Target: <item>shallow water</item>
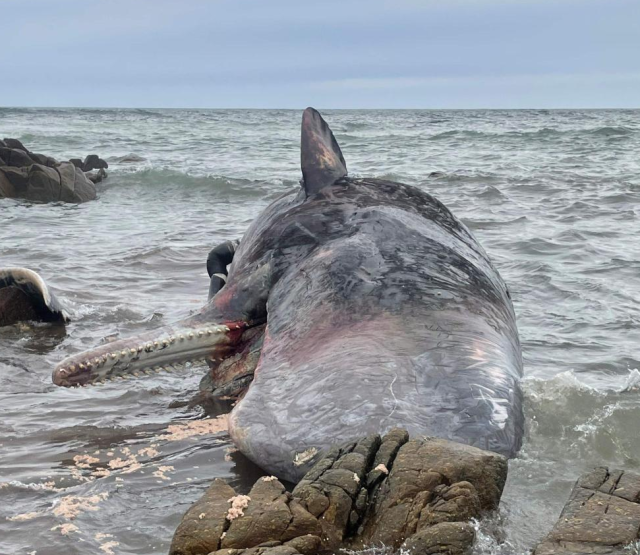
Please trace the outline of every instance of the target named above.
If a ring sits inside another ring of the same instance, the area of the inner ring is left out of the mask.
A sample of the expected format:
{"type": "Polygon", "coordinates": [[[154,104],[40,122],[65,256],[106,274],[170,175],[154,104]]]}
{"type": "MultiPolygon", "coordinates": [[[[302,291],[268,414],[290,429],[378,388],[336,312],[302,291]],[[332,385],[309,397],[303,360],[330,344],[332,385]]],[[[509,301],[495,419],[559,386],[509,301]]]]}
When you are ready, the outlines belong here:
{"type": "MultiPolygon", "coordinates": [[[[201,409],[169,408],[172,401],[189,399],[205,369],[109,384],[97,388],[63,389],[51,385],[50,371],[64,356],[92,346],[107,337],[126,336],[183,317],[206,302],[208,283],[204,261],[211,247],[225,239],[238,238],[266,204],[299,181],[299,111],[96,110],[0,109],[0,135],[19,138],[32,150],[65,159],[95,152],[110,161],[110,178],[99,186],[99,200],[82,205],[38,205],[12,200],[0,200],[0,266],[25,266],[40,272],[74,316],[65,331],[49,326],[20,326],[0,329],[0,554],[165,553],[181,515],[216,476],[245,489],[260,471],[234,452],[224,432],[191,436],[168,426],[191,423],[191,432],[216,432],[217,420],[199,422],[230,410],[222,405],[206,416],[201,409]],[[121,161],[132,153],[138,160],[121,161]]],[[[324,114],[337,136],[352,174],[387,178],[414,184],[434,194],[472,229],[509,285],[516,309],[524,355],[527,432],[521,455],[512,461],[500,517],[501,541],[490,535],[496,524],[485,525],[476,553],[524,553],[553,525],[577,476],[588,467],[603,464],[639,470],[640,458],[637,424],[640,419],[639,367],[640,319],[640,111],[536,111],[328,111],[324,114]]]]}

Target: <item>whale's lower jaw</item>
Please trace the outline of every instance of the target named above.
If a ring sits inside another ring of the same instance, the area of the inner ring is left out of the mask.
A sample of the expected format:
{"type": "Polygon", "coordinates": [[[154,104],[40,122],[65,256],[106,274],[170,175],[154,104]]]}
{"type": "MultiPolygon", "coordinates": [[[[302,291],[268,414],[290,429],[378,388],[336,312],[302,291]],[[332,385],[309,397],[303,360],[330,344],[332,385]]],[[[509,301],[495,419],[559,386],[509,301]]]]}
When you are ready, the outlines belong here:
{"type": "Polygon", "coordinates": [[[189,363],[209,361],[213,362],[222,360],[233,350],[243,333],[249,326],[246,322],[228,322],[223,324],[197,323],[190,321],[184,321],[175,326],[168,326],[155,331],[106,344],[67,358],[57,365],[53,372],[52,379],[54,384],[67,387],[90,385],[116,379],[124,379],[178,369],[189,363]]]}

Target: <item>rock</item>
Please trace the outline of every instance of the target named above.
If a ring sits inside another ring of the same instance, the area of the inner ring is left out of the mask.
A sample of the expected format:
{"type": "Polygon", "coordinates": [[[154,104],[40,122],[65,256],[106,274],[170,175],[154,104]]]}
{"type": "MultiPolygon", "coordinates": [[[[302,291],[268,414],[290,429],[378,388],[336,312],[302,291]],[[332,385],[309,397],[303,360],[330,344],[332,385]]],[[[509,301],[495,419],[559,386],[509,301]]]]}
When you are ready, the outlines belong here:
{"type": "Polygon", "coordinates": [[[453,523],[442,523],[417,533],[409,538],[402,546],[404,552],[414,555],[434,555],[438,554],[449,555],[464,555],[470,553],[475,537],[474,527],[468,523],[455,522],[453,523]]]}
{"type": "Polygon", "coordinates": [[[383,544],[394,550],[401,548],[417,554],[435,554],[462,555],[468,552],[474,541],[474,528],[468,522],[497,507],[507,475],[507,463],[504,457],[472,447],[434,438],[411,440],[405,430],[392,430],[383,438],[372,436],[334,449],[314,465],[290,494],[275,477],[260,478],[247,496],[229,495],[229,490],[216,494],[210,488],[185,516],[174,537],[170,555],[208,553],[203,547],[217,546],[216,555],[311,555],[325,551],[337,552],[341,549],[361,549],[366,546],[383,544]],[[216,507],[227,507],[226,525],[207,528],[210,532],[194,531],[199,523],[194,517],[206,499],[210,502],[217,495],[216,507]],[[184,532],[186,526],[191,526],[190,533],[199,540],[201,551],[185,549],[184,544],[191,541],[184,532]]]}
{"type": "Polygon", "coordinates": [[[84,165],[82,160],[79,158],[73,158],[69,160],[73,165],[82,170],[83,166],[84,165]]]}
{"type": "Polygon", "coordinates": [[[18,140],[17,139],[5,138],[3,142],[5,144],[0,146],[5,146],[12,149],[17,149],[27,153],[29,152],[27,148],[18,140]]]}
{"type": "Polygon", "coordinates": [[[375,514],[366,524],[361,536],[371,543],[381,543],[398,548],[405,539],[436,523],[460,521],[478,517],[482,511],[492,511],[497,509],[507,475],[507,463],[505,457],[469,446],[436,438],[407,441],[399,448],[388,477],[377,490],[375,514]]]}
{"type": "Polygon", "coordinates": [[[221,479],[216,479],[201,498],[190,508],[184,516],[174,535],[170,548],[170,555],[205,555],[220,548],[220,539],[228,524],[226,518],[229,507],[228,499],[235,497],[235,491],[221,479]]]}
{"type": "Polygon", "coordinates": [[[97,172],[87,172],[84,174],[87,179],[89,179],[92,183],[96,184],[107,178],[107,174],[104,169],[100,168],[97,172]]]}
{"type": "Polygon", "coordinates": [[[69,162],[61,162],[57,169],[61,179],[61,189],[60,200],[67,202],[84,202],[96,198],[96,190],[91,181],[86,177],[84,173],[69,162]]]}
{"type": "Polygon", "coordinates": [[[250,548],[271,541],[285,542],[301,536],[309,535],[320,536],[321,528],[317,520],[302,507],[299,502],[289,494],[277,479],[261,478],[255,484],[249,494],[250,499],[242,514],[230,521],[230,525],[221,543],[221,548],[250,548]]]}
{"type": "Polygon", "coordinates": [[[580,477],[573,489],[568,501],[553,529],[534,551],[532,555],[576,555],[589,554],[628,555],[630,551],[630,546],[640,539],[640,475],[620,470],[611,471],[607,468],[598,468],[580,477]]]}
{"type": "Polygon", "coordinates": [[[108,177],[103,169],[107,164],[95,155],[88,156],[86,162],[98,165],[98,172],[88,178],[77,166],[83,167],[84,163],[77,158],[75,162],[59,162],[53,158],[42,154],[29,152],[20,141],[13,139],[0,140],[0,198],[20,198],[37,202],[46,202],[57,201],[79,203],[95,199],[97,195],[94,184],[108,177]]]}
{"type": "Polygon", "coordinates": [[[15,167],[22,167],[29,166],[34,163],[34,162],[27,153],[22,150],[18,149],[6,148],[0,148],[0,155],[6,163],[7,165],[15,167]]]}
{"type": "Polygon", "coordinates": [[[95,154],[90,154],[85,158],[82,169],[85,173],[86,172],[97,169],[104,169],[108,168],[108,163],[104,160],[100,158],[95,154]]]}
{"type": "Polygon", "coordinates": [[[29,152],[29,156],[36,162],[42,165],[50,167],[56,167],[59,163],[54,158],[41,154],[29,152]]]}

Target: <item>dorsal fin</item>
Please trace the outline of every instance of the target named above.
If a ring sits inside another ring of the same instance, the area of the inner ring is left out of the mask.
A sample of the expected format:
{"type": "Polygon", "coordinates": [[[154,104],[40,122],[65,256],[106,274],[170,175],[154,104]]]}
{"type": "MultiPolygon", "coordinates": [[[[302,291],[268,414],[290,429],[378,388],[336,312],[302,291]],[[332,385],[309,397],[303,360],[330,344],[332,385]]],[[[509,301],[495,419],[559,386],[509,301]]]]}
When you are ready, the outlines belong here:
{"type": "Polygon", "coordinates": [[[301,165],[303,177],[302,185],[305,190],[307,196],[313,195],[325,187],[331,185],[341,178],[347,175],[346,164],[339,146],[331,130],[320,114],[314,108],[308,108],[303,112],[301,135],[301,165]]]}

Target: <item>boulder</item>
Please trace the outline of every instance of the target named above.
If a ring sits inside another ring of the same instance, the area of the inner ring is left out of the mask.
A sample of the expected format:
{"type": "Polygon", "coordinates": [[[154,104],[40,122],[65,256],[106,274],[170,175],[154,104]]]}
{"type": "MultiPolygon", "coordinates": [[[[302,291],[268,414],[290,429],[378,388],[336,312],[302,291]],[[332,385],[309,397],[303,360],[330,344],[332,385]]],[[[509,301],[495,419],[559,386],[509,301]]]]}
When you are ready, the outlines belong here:
{"type": "Polygon", "coordinates": [[[0,198],[21,198],[37,202],[46,202],[57,201],[77,203],[95,199],[97,195],[94,184],[108,177],[103,168],[108,165],[96,155],[89,155],[84,163],[79,159],[60,163],[53,158],[42,154],[29,152],[18,139],[4,139],[0,144],[0,198]],[[82,168],[87,164],[98,169],[97,173],[85,175],[82,168]]]}
{"type": "Polygon", "coordinates": [[[90,180],[92,183],[96,184],[107,178],[108,176],[104,169],[100,168],[96,173],[95,171],[91,172],[86,172],[85,174],[86,178],[90,180]]]}
{"type": "Polygon", "coordinates": [[[578,480],[571,493],[569,499],[553,529],[534,551],[533,555],[584,555],[588,554],[627,555],[633,552],[632,548],[640,538],[640,475],[620,470],[611,470],[602,466],[584,475],[578,480]]]}
{"type": "Polygon", "coordinates": [[[104,169],[108,168],[108,163],[104,160],[100,158],[95,154],[90,154],[85,158],[82,169],[85,172],[92,171],[90,170],[104,169]]]}
{"type": "Polygon", "coordinates": [[[37,202],[61,201],[66,202],[83,202],[97,198],[94,185],[87,179],[82,171],[77,169],[70,162],[64,162],[55,168],[33,163],[28,167],[19,168],[7,166],[0,168],[0,197],[15,198],[21,198],[37,202]]]}
{"type": "Polygon", "coordinates": [[[23,151],[26,153],[30,152],[28,150],[19,140],[10,138],[5,138],[3,142],[5,144],[0,146],[5,146],[12,149],[17,149],[23,151]]]}
{"type": "Polygon", "coordinates": [[[497,508],[507,475],[507,462],[504,457],[469,446],[434,438],[411,440],[405,430],[392,430],[385,437],[373,436],[333,449],[308,472],[290,494],[275,477],[262,477],[246,496],[238,495],[218,479],[185,515],[174,536],[170,555],[206,555],[211,552],[217,555],[311,555],[323,552],[337,552],[342,549],[358,550],[370,545],[384,545],[391,549],[421,554],[465,555],[471,551],[475,535],[471,520],[497,508]],[[207,503],[218,508],[214,518],[204,508],[207,503]]]}
{"type": "Polygon", "coordinates": [[[60,182],[61,186],[60,199],[65,202],[84,202],[96,198],[96,190],[92,183],[85,175],[82,171],[77,168],[70,162],[61,162],[57,168],[61,180],[60,182]]]}
{"type": "Polygon", "coordinates": [[[24,167],[29,166],[34,163],[34,162],[28,154],[22,150],[18,149],[6,148],[0,147],[0,155],[6,163],[7,165],[15,167],[24,167]]]}
{"type": "Polygon", "coordinates": [[[55,167],[59,164],[54,158],[41,154],[29,152],[29,156],[36,162],[43,165],[50,167],[55,167]]]}
{"type": "Polygon", "coordinates": [[[28,170],[25,168],[18,168],[7,166],[3,167],[0,167],[0,197],[14,198],[22,196],[25,192],[28,184],[28,170]]]}

